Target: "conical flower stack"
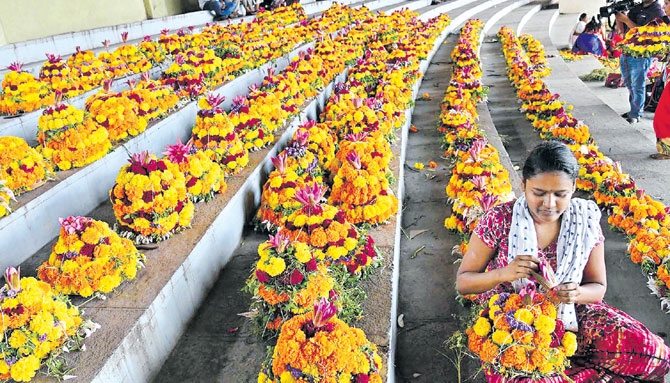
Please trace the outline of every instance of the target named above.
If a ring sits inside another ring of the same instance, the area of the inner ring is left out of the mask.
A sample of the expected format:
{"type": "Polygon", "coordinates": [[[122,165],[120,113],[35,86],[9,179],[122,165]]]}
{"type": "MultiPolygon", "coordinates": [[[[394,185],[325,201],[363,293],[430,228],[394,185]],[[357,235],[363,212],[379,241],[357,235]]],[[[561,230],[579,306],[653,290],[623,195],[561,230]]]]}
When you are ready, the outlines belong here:
{"type": "Polygon", "coordinates": [[[71,69],[61,57],[60,55],[50,54],[46,54],[48,61],[44,63],[40,70],[39,75],[40,80],[46,83],[50,84],[52,91],[61,93],[64,98],[70,98],[83,93],[83,88],[79,81],[76,72],[71,69]]]}
{"type": "Polygon", "coordinates": [[[185,181],[188,192],[193,202],[210,201],[216,193],[222,194],[227,190],[227,185],[224,179],[224,173],[220,165],[214,161],[201,150],[196,150],[190,141],[183,145],[179,139],[177,144],[167,146],[165,154],[168,160],[178,165],[185,177],[185,181]]]}
{"type": "Polygon", "coordinates": [[[37,274],[39,279],[50,284],[54,290],[58,293],[88,297],[96,293],[109,293],[124,281],[134,279],[138,270],[143,267],[144,257],[136,248],[130,239],[121,237],[109,227],[107,223],[86,217],[76,216],[59,219],[61,227],[58,239],[52,247],[52,251],[48,260],[38,267],[37,274]]]}
{"type": "Polygon", "coordinates": [[[44,184],[51,177],[52,169],[49,163],[47,163],[39,152],[28,145],[24,139],[18,137],[8,136],[0,137],[0,180],[6,180],[5,186],[17,195],[34,189],[44,184]]]}
{"type": "Polygon", "coordinates": [[[210,93],[206,97],[202,97],[198,103],[200,108],[196,118],[196,125],[193,127],[192,134],[193,145],[199,150],[203,150],[216,162],[222,165],[226,174],[235,174],[239,172],[248,164],[249,158],[248,153],[243,144],[235,132],[234,126],[227,114],[219,105],[224,99],[224,97],[210,93]]]}
{"type": "Polygon", "coordinates": [[[61,104],[58,99],[55,106],[46,108],[38,120],[38,140],[42,154],[60,170],[82,167],[95,161],[106,155],[112,147],[107,129],[91,118],[86,112],[71,105],[61,104]]]}
{"type": "Polygon", "coordinates": [[[53,105],[55,99],[55,95],[48,84],[41,81],[28,72],[23,70],[22,64],[18,62],[14,62],[8,67],[9,71],[2,80],[2,90],[0,93],[0,113],[6,115],[15,115],[21,113],[28,113],[49,105],[53,105]]]}
{"type": "Polygon", "coordinates": [[[134,238],[136,243],[143,243],[156,242],[167,239],[172,235],[190,226],[194,212],[194,205],[188,196],[184,174],[179,169],[178,165],[173,163],[166,159],[158,159],[146,152],[133,154],[128,164],[124,165],[121,169],[115,183],[110,192],[110,197],[114,214],[125,237],[134,238]]]}
{"type": "Polygon", "coordinates": [[[115,143],[140,134],[146,129],[147,125],[146,119],[140,116],[139,106],[134,100],[124,97],[122,93],[111,91],[111,80],[105,80],[103,89],[94,96],[90,97],[86,103],[86,109],[96,121],[108,130],[110,140],[115,143]]]}

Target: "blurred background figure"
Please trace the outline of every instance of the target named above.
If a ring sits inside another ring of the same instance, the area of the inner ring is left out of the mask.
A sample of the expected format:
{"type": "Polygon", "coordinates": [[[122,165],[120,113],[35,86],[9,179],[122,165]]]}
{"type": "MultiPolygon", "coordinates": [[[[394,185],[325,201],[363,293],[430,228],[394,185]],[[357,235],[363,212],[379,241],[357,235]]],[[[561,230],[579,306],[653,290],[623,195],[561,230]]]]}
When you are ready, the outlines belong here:
{"type": "Polygon", "coordinates": [[[588,21],[588,18],[586,13],[582,13],[579,17],[578,21],[572,30],[569,37],[569,44],[570,48],[572,48],[578,36],[583,32],[584,32],[586,25],[588,21]]]}

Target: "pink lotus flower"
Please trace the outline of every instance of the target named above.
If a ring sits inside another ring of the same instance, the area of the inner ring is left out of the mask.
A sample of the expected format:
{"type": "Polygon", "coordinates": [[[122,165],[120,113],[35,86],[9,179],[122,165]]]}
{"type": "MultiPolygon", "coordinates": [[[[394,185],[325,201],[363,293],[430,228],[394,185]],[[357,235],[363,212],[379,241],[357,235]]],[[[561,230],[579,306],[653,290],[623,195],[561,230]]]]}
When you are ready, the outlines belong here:
{"type": "Polygon", "coordinates": [[[475,188],[479,190],[483,190],[485,189],[487,177],[481,175],[477,175],[472,177],[471,181],[475,186],[475,188]]]}
{"type": "Polygon", "coordinates": [[[19,292],[21,290],[20,283],[20,266],[16,268],[9,266],[5,271],[5,276],[6,282],[9,287],[9,289],[15,292],[19,292]]]}
{"type": "Polygon", "coordinates": [[[177,144],[169,145],[165,148],[168,149],[163,153],[170,161],[174,163],[179,164],[186,162],[191,151],[192,147],[192,140],[190,140],[185,144],[182,143],[180,138],[178,136],[177,140],[177,144]]]}
{"type": "Polygon", "coordinates": [[[168,29],[162,29],[161,32],[161,34],[165,35],[169,33],[171,31],[168,29]]]}
{"type": "Polygon", "coordinates": [[[128,34],[128,33],[129,32],[125,31],[121,33],[122,40],[124,44],[127,42],[128,34]]]}
{"type": "Polygon", "coordinates": [[[105,79],[103,82],[103,88],[105,92],[110,92],[113,81],[112,79],[105,79]]]}
{"type": "Polygon", "coordinates": [[[296,142],[301,146],[307,146],[308,141],[309,137],[309,132],[302,130],[297,130],[294,135],[294,141],[296,142]]]}
{"type": "Polygon", "coordinates": [[[325,325],[327,321],[333,317],[337,312],[336,306],[325,298],[322,298],[320,302],[315,302],[314,307],[314,316],[312,321],[314,325],[317,329],[325,325]]]}
{"type": "Polygon", "coordinates": [[[469,152],[471,156],[475,161],[479,160],[479,156],[484,148],[486,147],[486,142],[483,140],[478,140],[473,143],[471,148],[469,152]]]}
{"type": "Polygon", "coordinates": [[[355,169],[360,170],[362,166],[360,157],[357,152],[353,151],[346,156],[347,161],[355,168],[355,169]]]}
{"type": "Polygon", "coordinates": [[[76,233],[81,232],[88,227],[89,223],[91,222],[91,218],[80,216],[70,216],[66,218],[59,217],[58,219],[61,226],[67,233],[71,235],[76,233]]]}
{"type": "Polygon", "coordinates": [[[146,42],[151,42],[152,40],[151,36],[150,35],[146,35],[143,37],[143,41],[146,42]]]}
{"type": "Polygon", "coordinates": [[[103,47],[108,48],[109,48],[110,44],[110,40],[105,40],[101,42],[103,46],[103,47]]]}
{"type": "Polygon", "coordinates": [[[357,97],[352,100],[353,102],[354,107],[357,109],[361,107],[363,105],[364,101],[362,98],[357,97]]]}
{"type": "Polygon", "coordinates": [[[280,172],[279,173],[283,175],[286,169],[286,163],[287,155],[285,151],[283,151],[276,157],[272,157],[271,160],[276,169],[280,172]]]}
{"type": "Polygon", "coordinates": [[[498,201],[498,197],[497,196],[492,194],[484,193],[483,195],[477,198],[480,205],[485,212],[494,206],[495,206],[498,201]]]}
{"type": "Polygon", "coordinates": [[[321,185],[315,182],[311,187],[309,184],[305,185],[302,189],[299,189],[296,193],[294,197],[296,200],[304,205],[313,207],[319,204],[325,195],[326,191],[326,187],[321,185]]]}
{"type": "Polygon", "coordinates": [[[636,189],[635,194],[636,192],[636,197],[639,199],[643,199],[645,194],[645,190],[640,188],[638,189],[636,189]]]}
{"type": "Polygon", "coordinates": [[[48,59],[49,63],[54,64],[59,62],[62,60],[60,55],[59,55],[47,53],[45,54],[48,59]]]}
{"type": "Polygon", "coordinates": [[[270,235],[269,237],[270,247],[275,249],[277,253],[283,253],[290,244],[291,242],[287,235],[280,232],[274,236],[270,235]]]}
{"type": "Polygon", "coordinates": [[[6,68],[8,69],[17,72],[21,72],[22,70],[22,65],[24,65],[20,62],[13,62],[6,68]]]}
{"type": "Polygon", "coordinates": [[[128,160],[131,165],[144,165],[148,163],[151,158],[149,152],[145,150],[139,153],[133,153],[130,159],[128,160]]]}
{"type": "Polygon", "coordinates": [[[368,137],[368,133],[366,132],[363,132],[359,133],[353,133],[345,135],[344,139],[348,141],[355,142],[363,142],[368,137]]]}
{"type": "Polygon", "coordinates": [[[213,107],[217,106],[223,102],[224,100],[225,102],[225,96],[211,92],[208,92],[206,96],[207,102],[213,107]]]}

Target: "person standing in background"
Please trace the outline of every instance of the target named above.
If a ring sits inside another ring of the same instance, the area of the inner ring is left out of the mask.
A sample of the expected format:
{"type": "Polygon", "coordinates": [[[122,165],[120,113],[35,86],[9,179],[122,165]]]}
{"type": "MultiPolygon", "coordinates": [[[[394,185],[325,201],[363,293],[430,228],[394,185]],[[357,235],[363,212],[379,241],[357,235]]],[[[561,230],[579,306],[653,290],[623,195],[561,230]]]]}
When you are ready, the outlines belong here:
{"type": "MultiPolygon", "coordinates": [[[[651,65],[654,57],[636,57],[623,53],[620,57],[620,65],[623,81],[629,92],[629,97],[630,111],[621,115],[630,124],[638,123],[642,113],[645,102],[646,92],[645,88],[647,72],[651,65]]],[[[645,25],[655,19],[664,17],[665,13],[658,0],[643,0],[643,2],[635,6],[626,14],[620,12],[616,14],[616,21],[623,29],[623,36],[630,29],[645,25]]]]}

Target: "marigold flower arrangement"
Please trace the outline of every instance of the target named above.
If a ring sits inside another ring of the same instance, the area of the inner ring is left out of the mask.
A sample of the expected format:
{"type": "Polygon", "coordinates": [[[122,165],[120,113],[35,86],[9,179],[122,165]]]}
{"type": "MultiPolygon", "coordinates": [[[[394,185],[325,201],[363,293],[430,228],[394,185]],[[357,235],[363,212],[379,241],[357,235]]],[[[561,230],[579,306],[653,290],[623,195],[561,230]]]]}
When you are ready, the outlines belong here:
{"type": "Polygon", "coordinates": [[[300,177],[310,177],[321,183],[323,173],[324,173],[319,164],[316,154],[308,150],[309,133],[297,129],[292,139],[288,142],[286,148],[282,151],[287,154],[286,162],[286,166],[297,173],[300,177]]]}
{"type": "Polygon", "coordinates": [[[0,291],[0,312],[2,316],[0,331],[4,339],[0,344],[0,380],[4,381],[11,380],[19,382],[26,382],[33,379],[42,365],[46,365],[48,369],[47,374],[61,379],[65,373],[60,355],[65,349],[76,349],[80,347],[83,339],[100,326],[88,320],[84,321],[78,308],[72,304],[66,296],[55,293],[48,284],[31,277],[20,278],[20,268],[8,267],[5,272],[6,285],[0,291]]]}
{"type": "Polygon", "coordinates": [[[336,281],[329,274],[324,263],[317,261],[310,246],[301,242],[291,242],[285,234],[279,233],[275,236],[270,235],[270,239],[260,244],[258,250],[260,258],[253,273],[246,283],[245,290],[249,292],[254,296],[251,308],[255,313],[254,319],[259,329],[279,330],[282,322],[297,314],[303,314],[312,309],[313,302],[331,296],[336,281]]]}
{"type": "Polygon", "coordinates": [[[354,151],[347,156],[347,162],[342,165],[334,178],[332,190],[328,200],[330,204],[339,207],[345,212],[347,220],[354,224],[366,223],[371,224],[379,224],[389,219],[398,210],[398,201],[390,188],[389,182],[385,175],[385,171],[376,167],[372,167],[376,173],[363,167],[358,153],[354,151]]]}
{"type": "Polygon", "coordinates": [[[22,63],[15,62],[8,66],[9,71],[4,77],[2,83],[2,89],[0,93],[0,113],[6,115],[13,115],[31,112],[54,103],[55,96],[48,84],[41,81],[30,73],[23,70],[22,63]]]}
{"type": "Polygon", "coordinates": [[[346,220],[344,212],[334,206],[322,203],[326,191],[325,187],[317,183],[311,185],[307,184],[296,192],[294,199],[303,205],[292,213],[286,220],[279,232],[285,234],[292,240],[306,243],[314,248],[317,259],[344,265],[352,275],[359,273],[380,259],[372,238],[363,231],[358,229],[346,220]]]}
{"type": "Polygon", "coordinates": [[[564,370],[569,364],[568,358],[574,354],[577,348],[576,334],[565,330],[563,323],[557,316],[557,310],[549,294],[537,293],[531,288],[529,292],[495,294],[480,308],[476,310],[478,314],[473,318],[473,323],[465,330],[468,337],[468,348],[480,358],[485,369],[492,370],[506,378],[519,377],[527,377],[535,379],[564,374],[564,370]]]}
{"type": "Polygon", "coordinates": [[[46,83],[50,84],[52,91],[60,93],[64,98],[69,98],[83,93],[83,88],[76,74],[66,63],[61,57],[60,55],[50,54],[46,53],[48,61],[44,63],[40,70],[39,75],[40,80],[46,83]]]}
{"type": "Polygon", "coordinates": [[[139,107],[137,103],[131,99],[126,97],[121,93],[111,91],[111,80],[105,80],[102,90],[95,95],[86,100],[86,110],[96,122],[104,127],[108,130],[110,141],[115,143],[123,140],[127,138],[136,136],[143,132],[147,126],[147,120],[139,115],[139,107]]]}
{"type": "MultiPolygon", "coordinates": [[[[638,230],[652,230],[658,233],[661,228],[670,228],[670,217],[664,204],[655,200],[644,192],[642,189],[637,189],[634,196],[621,196],[616,199],[616,203],[611,208],[611,213],[607,221],[613,226],[640,241],[642,239],[637,237],[638,230]]],[[[659,263],[658,258],[655,263],[659,263]]],[[[649,249],[645,249],[651,253],[649,249]]]]}
{"type": "Polygon", "coordinates": [[[107,294],[117,287],[124,281],[134,279],[138,270],[143,267],[145,256],[137,250],[131,240],[122,238],[109,227],[107,223],[82,216],[71,216],[66,218],[59,218],[61,228],[57,242],[53,246],[49,259],[40,265],[37,270],[37,275],[39,279],[50,284],[55,292],[69,295],[73,294],[88,297],[96,293],[107,294]]]}
{"type": "Polygon", "coordinates": [[[648,285],[653,294],[659,297],[661,301],[661,307],[666,313],[670,313],[670,257],[664,259],[662,264],[658,266],[658,268],[648,276],[648,285]]]}
{"type": "Polygon", "coordinates": [[[294,138],[296,138],[299,132],[307,133],[307,150],[315,154],[320,166],[322,170],[332,169],[331,165],[335,158],[335,152],[337,140],[336,136],[331,133],[328,122],[318,123],[313,120],[309,120],[298,128],[294,134],[294,138]]]}
{"type": "Polygon", "coordinates": [[[127,44],[128,32],[122,32],[121,35],[123,44],[118,47],[112,54],[115,58],[116,57],[125,63],[129,71],[135,74],[142,72],[145,72],[151,69],[153,65],[149,59],[145,56],[138,46],[127,44]]]}
{"type": "Polygon", "coordinates": [[[385,140],[373,137],[366,133],[360,133],[356,134],[347,134],[339,142],[339,148],[336,153],[335,160],[331,162],[331,166],[330,170],[331,174],[335,174],[342,165],[348,161],[347,158],[351,152],[355,152],[359,154],[361,165],[370,171],[375,173],[383,171],[388,173],[388,167],[393,156],[390,144],[385,140]]]}
{"type": "Polygon", "coordinates": [[[248,164],[249,160],[248,152],[235,132],[235,127],[225,111],[219,107],[220,103],[224,100],[223,96],[210,93],[206,97],[202,97],[198,102],[200,109],[197,114],[195,127],[193,127],[192,134],[193,145],[199,150],[203,150],[216,162],[222,166],[226,174],[237,174],[248,164]]]}
{"type": "Polygon", "coordinates": [[[109,52],[110,40],[106,40],[101,42],[103,46],[106,50],[99,53],[98,58],[105,66],[105,70],[108,79],[111,79],[125,76],[129,74],[128,66],[125,61],[121,58],[117,52],[109,52]]]}
{"type": "Polygon", "coordinates": [[[11,213],[11,209],[10,204],[12,201],[16,201],[14,194],[11,189],[7,185],[7,181],[0,178],[0,218],[5,216],[11,213]]]}
{"type": "Polygon", "coordinates": [[[57,101],[55,106],[46,108],[38,120],[38,141],[40,145],[39,149],[46,159],[50,160],[59,170],[67,170],[85,166],[105,156],[112,147],[107,129],[97,123],[84,111],[78,109],[72,105],[61,104],[57,101]]]}
{"type": "Polygon", "coordinates": [[[287,165],[287,155],[284,150],[276,157],[271,158],[275,168],[270,174],[262,189],[260,206],[254,219],[256,223],[256,229],[274,232],[279,228],[283,226],[286,219],[298,208],[302,206],[300,202],[294,199],[295,194],[297,190],[302,188],[305,184],[317,182],[308,174],[299,175],[287,165]]]}
{"type": "Polygon", "coordinates": [[[13,191],[17,195],[34,189],[42,185],[52,177],[52,169],[50,164],[46,162],[40,153],[28,145],[24,139],[12,136],[4,136],[0,138],[0,180],[4,179],[7,187],[13,191]]]}
{"type": "Polygon", "coordinates": [[[635,195],[636,187],[634,180],[628,174],[623,172],[619,162],[615,162],[613,168],[602,175],[603,179],[601,184],[598,185],[598,189],[594,192],[593,196],[598,204],[606,205],[610,205],[616,202],[618,197],[631,197],[635,195]]]}
{"type": "Polygon", "coordinates": [[[105,64],[101,60],[96,57],[95,53],[91,50],[83,50],[77,45],[75,54],[69,57],[67,61],[67,64],[79,79],[79,83],[85,92],[101,85],[105,79],[111,77],[112,73],[106,72],[105,64]]]}
{"type": "Polygon", "coordinates": [[[224,179],[224,173],[220,165],[214,161],[202,151],[196,150],[191,141],[183,145],[179,138],[177,144],[167,146],[165,154],[168,160],[178,165],[180,170],[185,176],[185,180],[187,191],[193,202],[206,201],[210,201],[216,193],[223,194],[227,189],[227,185],[224,179]]]}
{"type": "Polygon", "coordinates": [[[377,352],[377,347],[368,341],[363,331],[349,326],[338,318],[336,306],[324,299],[314,303],[314,310],[306,314],[295,316],[284,323],[272,355],[262,366],[258,379],[258,383],[319,382],[331,382],[382,383],[380,372],[382,366],[381,359],[377,352]]]}
{"type": "Polygon", "coordinates": [[[184,173],[179,170],[179,166],[166,159],[158,159],[146,152],[133,154],[126,165],[121,168],[115,184],[110,191],[110,197],[114,213],[124,237],[134,238],[136,243],[143,243],[156,242],[167,239],[172,235],[190,226],[194,213],[194,205],[188,195],[184,173]]]}
{"type": "Polygon", "coordinates": [[[172,110],[176,109],[179,102],[179,97],[172,88],[164,85],[159,80],[152,80],[148,72],[141,73],[141,79],[134,88],[136,90],[148,90],[150,94],[140,98],[149,105],[139,104],[140,114],[145,111],[149,121],[154,120],[158,120],[168,115],[172,110]]]}
{"type": "Polygon", "coordinates": [[[151,36],[145,36],[138,46],[140,53],[153,65],[159,64],[163,62],[166,58],[166,54],[162,47],[158,42],[152,41],[151,36]]]}
{"type": "Polygon", "coordinates": [[[623,40],[616,46],[626,54],[635,57],[652,57],[661,55],[667,53],[667,47],[670,40],[670,27],[662,22],[656,22],[652,21],[646,25],[640,26],[636,28],[631,28],[626,34],[623,40]]]}
{"type": "Polygon", "coordinates": [[[166,85],[174,89],[180,98],[194,98],[202,94],[206,91],[205,77],[204,73],[192,64],[187,62],[184,54],[178,54],[171,65],[161,74],[161,82],[166,85]]]}
{"type": "Polygon", "coordinates": [[[445,222],[445,227],[467,234],[475,227],[476,221],[486,209],[499,203],[512,200],[514,196],[506,169],[501,165],[497,150],[485,140],[475,141],[469,151],[460,152],[458,160],[446,189],[446,194],[453,203],[452,214],[445,222]]]}
{"type": "Polygon", "coordinates": [[[235,131],[238,136],[243,141],[245,149],[251,152],[259,150],[274,142],[275,138],[273,133],[265,126],[264,122],[265,118],[262,114],[262,105],[255,101],[251,106],[246,96],[241,95],[234,98],[228,116],[235,127],[235,131]]]}

